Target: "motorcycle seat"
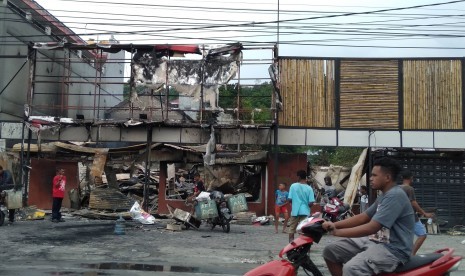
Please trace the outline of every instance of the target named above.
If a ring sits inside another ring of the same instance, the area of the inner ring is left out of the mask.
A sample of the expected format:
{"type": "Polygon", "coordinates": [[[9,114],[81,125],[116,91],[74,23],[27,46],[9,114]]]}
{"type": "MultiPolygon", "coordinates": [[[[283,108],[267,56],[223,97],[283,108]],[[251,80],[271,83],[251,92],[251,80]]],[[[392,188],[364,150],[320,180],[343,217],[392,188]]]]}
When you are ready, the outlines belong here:
{"type": "Polygon", "coordinates": [[[438,253],[430,253],[428,254],[424,254],[412,256],[408,262],[402,265],[399,265],[394,272],[398,273],[408,271],[428,264],[431,263],[445,255],[438,253]]]}

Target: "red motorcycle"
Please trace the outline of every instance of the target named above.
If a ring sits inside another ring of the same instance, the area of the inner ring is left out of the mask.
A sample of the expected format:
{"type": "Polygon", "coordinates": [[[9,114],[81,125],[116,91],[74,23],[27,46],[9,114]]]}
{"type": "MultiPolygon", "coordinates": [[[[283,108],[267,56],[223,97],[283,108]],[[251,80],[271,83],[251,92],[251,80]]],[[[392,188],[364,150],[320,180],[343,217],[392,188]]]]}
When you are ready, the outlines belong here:
{"type": "Polygon", "coordinates": [[[335,190],[329,190],[325,195],[327,203],[323,207],[323,213],[322,215],[323,219],[334,222],[343,220],[349,217],[353,216],[350,205],[343,202],[344,191],[338,194],[337,195],[335,190]]]}
{"type": "MultiPolygon", "coordinates": [[[[325,232],[322,227],[322,223],[326,220],[314,216],[308,218],[298,225],[297,230],[301,235],[290,243],[280,251],[279,255],[282,259],[269,262],[250,271],[244,275],[248,276],[295,276],[301,266],[306,275],[319,276],[323,275],[310,258],[310,249],[314,242],[318,243],[325,232]],[[286,255],[287,258],[282,257],[286,255]]],[[[445,248],[432,253],[421,255],[412,256],[406,264],[400,266],[392,273],[381,274],[384,276],[432,276],[449,275],[450,272],[458,270],[462,257],[453,255],[454,250],[450,248],[445,248]]]]}

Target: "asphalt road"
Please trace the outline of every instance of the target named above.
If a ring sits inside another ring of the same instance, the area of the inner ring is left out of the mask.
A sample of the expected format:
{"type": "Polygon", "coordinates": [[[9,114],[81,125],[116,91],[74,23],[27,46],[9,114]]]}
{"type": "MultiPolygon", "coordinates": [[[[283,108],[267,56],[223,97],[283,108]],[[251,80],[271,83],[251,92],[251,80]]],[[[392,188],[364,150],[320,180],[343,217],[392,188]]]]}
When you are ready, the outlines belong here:
{"type": "MultiPolygon", "coordinates": [[[[232,225],[230,233],[226,234],[219,229],[211,230],[203,225],[197,230],[186,230],[174,232],[165,229],[166,219],[155,225],[143,226],[135,222],[127,222],[125,235],[114,235],[114,221],[91,220],[68,216],[66,223],[53,223],[48,220],[34,221],[18,221],[12,226],[0,226],[1,241],[0,254],[0,275],[151,275],[242,275],[247,271],[261,264],[278,258],[278,251],[287,244],[287,234],[275,234],[273,226],[232,225]]],[[[455,247],[457,254],[465,256],[465,244],[461,243],[465,236],[434,235],[427,239],[421,253],[442,247],[455,247]]],[[[323,264],[321,253],[324,245],[334,240],[334,237],[325,236],[320,243],[313,247],[311,253],[312,258],[325,274],[329,275],[323,264]]],[[[465,275],[465,261],[460,265],[460,271],[452,275],[465,275]]]]}

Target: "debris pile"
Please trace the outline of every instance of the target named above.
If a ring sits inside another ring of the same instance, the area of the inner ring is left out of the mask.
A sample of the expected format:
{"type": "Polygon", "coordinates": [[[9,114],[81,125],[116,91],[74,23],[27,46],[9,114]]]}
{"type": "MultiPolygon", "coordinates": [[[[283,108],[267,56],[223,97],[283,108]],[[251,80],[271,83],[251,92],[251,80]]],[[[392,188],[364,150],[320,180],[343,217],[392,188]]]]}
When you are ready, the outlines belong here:
{"type": "Polygon", "coordinates": [[[251,225],[254,219],[257,217],[255,212],[241,212],[234,214],[234,223],[241,225],[251,225]]]}
{"type": "Polygon", "coordinates": [[[91,191],[89,202],[89,208],[93,209],[106,210],[121,211],[130,209],[134,201],[115,189],[109,188],[96,188],[91,191]]]}
{"type": "MultiPolygon", "coordinates": [[[[144,187],[146,182],[146,177],[145,168],[140,165],[136,165],[136,169],[132,176],[129,172],[119,173],[121,174],[116,174],[117,185],[121,193],[134,200],[139,202],[143,202],[144,191],[144,187]]],[[[150,171],[150,175],[148,181],[147,191],[148,195],[148,206],[151,211],[158,209],[158,199],[159,177],[159,171],[150,171]]],[[[132,205],[125,209],[130,209],[132,205]]]]}

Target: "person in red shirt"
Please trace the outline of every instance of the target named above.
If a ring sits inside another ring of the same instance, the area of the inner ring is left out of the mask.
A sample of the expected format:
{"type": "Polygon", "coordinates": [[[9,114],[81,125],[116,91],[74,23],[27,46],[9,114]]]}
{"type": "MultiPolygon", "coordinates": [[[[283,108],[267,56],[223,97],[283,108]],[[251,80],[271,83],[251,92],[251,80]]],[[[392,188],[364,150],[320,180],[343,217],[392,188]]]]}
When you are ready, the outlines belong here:
{"type": "Polygon", "coordinates": [[[57,169],[57,174],[53,179],[52,195],[53,199],[52,208],[52,222],[64,222],[64,219],[62,219],[60,210],[62,205],[63,198],[64,198],[66,182],[66,176],[64,175],[65,171],[64,169],[57,169]]]}

